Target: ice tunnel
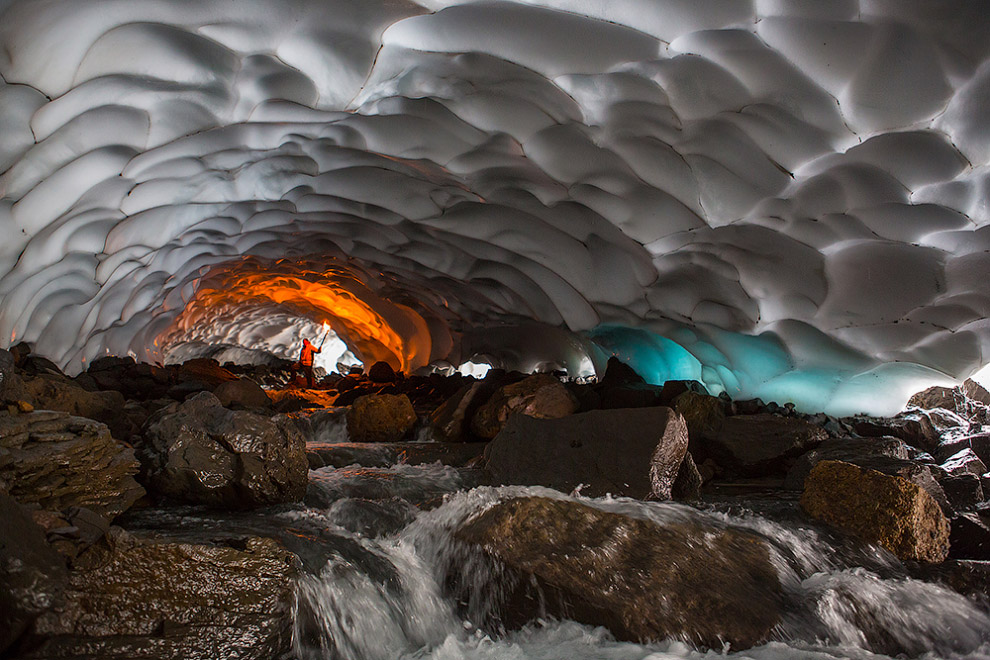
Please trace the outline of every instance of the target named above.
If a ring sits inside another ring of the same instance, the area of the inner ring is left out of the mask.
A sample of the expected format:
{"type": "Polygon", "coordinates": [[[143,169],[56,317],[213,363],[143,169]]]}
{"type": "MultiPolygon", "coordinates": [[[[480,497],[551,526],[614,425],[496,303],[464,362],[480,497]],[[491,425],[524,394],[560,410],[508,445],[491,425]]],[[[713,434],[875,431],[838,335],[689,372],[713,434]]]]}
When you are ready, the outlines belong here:
{"type": "Polygon", "coordinates": [[[614,353],[656,382],[678,377],[702,380],[710,389],[836,413],[895,411],[918,388],[970,376],[990,361],[990,26],[983,0],[507,0],[261,0],[244,4],[208,0],[0,0],[0,346],[25,340],[72,372],[108,352],[157,362],[208,345],[286,356],[326,323],[351,361],[384,360],[405,371],[480,363],[521,369],[562,368],[573,376],[593,374],[614,353]]]}

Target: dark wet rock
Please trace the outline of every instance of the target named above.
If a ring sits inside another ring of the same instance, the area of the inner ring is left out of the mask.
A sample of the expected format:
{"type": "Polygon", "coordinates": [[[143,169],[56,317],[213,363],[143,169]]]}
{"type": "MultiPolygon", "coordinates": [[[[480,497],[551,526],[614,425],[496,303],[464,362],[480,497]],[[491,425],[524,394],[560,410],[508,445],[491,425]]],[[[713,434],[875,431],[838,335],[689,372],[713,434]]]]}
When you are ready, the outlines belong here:
{"type": "Polygon", "coordinates": [[[92,548],[75,562],[62,605],[40,616],[19,658],[92,658],[129,660],[135,658],[213,658],[263,660],[280,657],[290,649],[293,583],[298,573],[298,559],[273,539],[257,537],[219,539],[208,543],[133,534],[114,528],[106,544],[92,548]]]}
{"type": "Polygon", "coordinates": [[[934,453],[937,449],[940,440],[939,433],[926,413],[916,411],[903,413],[893,418],[859,418],[854,420],[852,424],[854,431],[861,436],[870,437],[892,436],[902,439],[908,444],[916,448],[929,453],[934,453]]]}
{"type": "Polygon", "coordinates": [[[618,387],[633,384],[645,384],[645,380],[630,366],[616,357],[612,356],[607,360],[605,372],[599,380],[599,384],[605,388],[614,387],[618,387]]]}
{"type": "Polygon", "coordinates": [[[430,415],[430,422],[438,439],[448,442],[460,442],[473,439],[470,430],[470,421],[477,410],[495,391],[494,383],[482,380],[466,385],[459,390],[449,398],[430,415]]]}
{"type": "Polygon", "coordinates": [[[921,563],[912,563],[908,566],[914,578],[930,582],[937,582],[955,591],[979,602],[985,606],[990,604],[990,561],[962,559],[950,559],[939,564],[921,563]]]}
{"type": "Polygon", "coordinates": [[[622,386],[602,388],[599,392],[599,407],[603,409],[613,409],[647,407],[660,405],[660,394],[663,387],[645,384],[630,384],[622,386]]]}
{"type": "Polygon", "coordinates": [[[382,361],[378,361],[371,366],[368,371],[368,378],[375,383],[392,383],[399,379],[399,376],[389,363],[382,361]]]}
{"type": "Polygon", "coordinates": [[[925,490],[907,480],[839,461],[822,461],[813,468],[805,481],[805,488],[801,498],[801,506],[810,516],[871,543],[883,546],[900,558],[932,562],[942,562],[947,556],[949,545],[949,523],[935,499],[925,490]]]}
{"type": "Polygon", "coordinates": [[[26,374],[31,376],[42,375],[64,376],[62,370],[51,360],[42,356],[34,354],[30,354],[18,363],[18,367],[26,374]]]}
{"type": "Polygon", "coordinates": [[[24,397],[35,409],[59,411],[103,422],[110,428],[111,434],[118,439],[125,440],[138,430],[121,412],[125,404],[124,396],[115,391],[87,391],[73,381],[61,375],[44,374],[31,377],[22,377],[24,397]]]}
{"type": "Polygon", "coordinates": [[[511,415],[516,413],[531,417],[543,419],[553,419],[565,417],[578,411],[579,404],[573,394],[555,377],[548,374],[535,374],[520,381],[500,387],[485,404],[478,409],[471,421],[471,430],[480,437],[487,439],[494,438],[502,429],[511,415]]]}
{"type": "Polygon", "coordinates": [[[743,400],[734,402],[735,414],[742,415],[754,415],[766,412],[767,406],[761,399],[757,398],[755,399],[743,400]]]}
{"type": "Polygon", "coordinates": [[[84,507],[110,519],[125,511],[145,493],[133,477],[139,470],[133,450],[115,441],[104,424],[60,412],[40,411],[24,414],[0,414],[0,480],[6,482],[10,495],[23,504],[37,505],[46,510],[63,511],[73,506],[84,507]]]}
{"type": "Polygon", "coordinates": [[[19,342],[8,349],[15,361],[15,365],[19,368],[23,366],[26,359],[32,352],[31,346],[25,342],[19,342]]]}
{"type": "Polygon", "coordinates": [[[827,432],[820,427],[796,418],[783,417],[766,413],[754,415],[742,415],[727,417],[716,436],[702,445],[713,458],[729,470],[745,476],[763,476],[786,472],[797,457],[820,444],[828,438],[827,432]]]}
{"type": "Polygon", "coordinates": [[[706,440],[714,439],[721,429],[726,417],[726,404],[718,398],[690,391],[685,391],[673,400],[673,408],[684,417],[687,424],[692,447],[697,452],[701,452],[706,440]]]}
{"type": "Polygon", "coordinates": [[[495,484],[544,485],[567,493],[580,486],[583,494],[594,497],[608,493],[643,499],[668,499],[688,444],[687,429],[682,417],[665,407],[593,411],[556,419],[539,419],[523,415],[513,415],[503,430],[485,449],[485,462],[495,484]]]}
{"type": "Polygon", "coordinates": [[[355,400],[347,414],[347,431],[349,439],[353,442],[398,442],[411,430],[416,421],[416,414],[408,397],[404,394],[398,395],[382,394],[384,395],[366,395],[355,400]]]}
{"type": "Polygon", "coordinates": [[[225,407],[236,409],[262,409],[271,407],[271,401],[267,393],[252,379],[242,378],[237,380],[224,382],[215,388],[213,393],[225,407]]]}
{"type": "Polygon", "coordinates": [[[987,472],[987,467],[975,452],[970,447],[962,449],[945,460],[940,466],[944,471],[951,475],[957,475],[966,473],[978,476],[987,472]]]}
{"type": "Polygon", "coordinates": [[[934,454],[937,460],[944,461],[948,460],[953,456],[964,450],[969,449],[973,451],[976,455],[985,465],[990,464],[990,433],[976,433],[978,434],[967,435],[943,442],[936,450],[934,454]]]}
{"type": "Polygon", "coordinates": [[[959,512],[971,509],[983,501],[985,497],[980,476],[969,473],[961,473],[944,477],[939,480],[939,484],[948,500],[951,511],[959,512]]]}
{"type": "Polygon", "coordinates": [[[205,381],[195,380],[185,380],[169,387],[166,392],[167,396],[177,401],[184,401],[191,396],[203,392],[211,392],[213,387],[205,381]]]}
{"type": "Polygon", "coordinates": [[[212,393],[199,393],[183,403],[170,405],[151,418],[144,432],[145,440],[139,451],[147,486],[156,494],[179,501],[219,507],[244,508],[301,500],[305,493],[308,470],[303,437],[293,423],[284,416],[268,417],[248,411],[232,411],[223,407],[212,393]]]}
{"type": "Polygon", "coordinates": [[[394,534],[402,529],[414,519],[418,512],[415,506],[400,498],[392,498],[388,500],[380,501],[358,498],[346,498],[334,502],[328,513],[328,517],[337,525],[353,533],[372,538],[394,534]]]}
{"type": "Polygon", "coordinates": [[[42,528],[35,524],[28,512],[11,497],[0,494],[0,656],[31,626],[37,617],[55,605],[61,597],[67,583],[67,574],[64,560],[47,543],[42,528]]]}
{"type": "MultiPolygon", "coordinates": [[[[677,636],[704,647],[744,649],[765,640],[781,619],[781,588],[764,541],[751,533],[718,527],[699,521],[678,521],[662,525],[596,509],[577,502],[532,497],[511,499],[496,505],[455,531],[455,538],[479,547],[524,577],[531,576],[549,597],[545,601],[550,614],[608,628],[618,639],[643,642],[677,636]]],[[[541,616],[538,607],[529,616],[541,616]]]]}
{"type": "Polygon", "coordinates": [[[486,445],[481,443],[404,442],[388,443],[332,443],[310,442],[307,445],[307,457],[310,469],[314,470],[324,467],[344,467],[355,464],[367,467],[387,467],[400,463],[411,465],[418,465],[439,462],[445,466],[462,467],[482,455],[486,445]]]}
{"type": "Polygon", "coordinates": [[[671,491],[671,498],[678,501],[693,500],[700,498],[701,487],[703,486],[704,480],[690,452],[686,452],[680,466],[671,491]]]}
{"type": "Polygon", "coordinates": [[[985,517],[973,512],[964,512],[954,517],[951,523],[950,544],[949,557],[955,559],[969,559],[990,560],[990,528],[985,517]]]}
{"type": "Polygon", "coordinates": [[[837,460],[855,464],[879,456],[884,456],[906,461],[911,457],[915,450],[901,440],[894,437],[866,438],[841,437],[843,438],[830,438],[814,449],[800,456],[788,471],[784,483],[784,487],[791,490],[803,490],[804,480],[813,467],[823,460],[837,460]]]}

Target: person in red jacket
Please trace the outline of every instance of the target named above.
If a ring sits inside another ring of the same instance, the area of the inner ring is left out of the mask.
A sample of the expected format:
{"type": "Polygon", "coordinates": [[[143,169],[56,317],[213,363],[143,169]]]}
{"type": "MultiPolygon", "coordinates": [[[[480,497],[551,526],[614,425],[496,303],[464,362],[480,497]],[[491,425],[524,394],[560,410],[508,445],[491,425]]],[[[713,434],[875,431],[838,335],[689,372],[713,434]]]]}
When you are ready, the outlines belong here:
{"type": "Polygon", "coordinates": [[[306,377],[307,383],[311,390],[314,386],[314,355],[321,352],[321,348],[316,347],[307,339],[303,339],[303,345],[300,357],[300,364],[306,377]]]}

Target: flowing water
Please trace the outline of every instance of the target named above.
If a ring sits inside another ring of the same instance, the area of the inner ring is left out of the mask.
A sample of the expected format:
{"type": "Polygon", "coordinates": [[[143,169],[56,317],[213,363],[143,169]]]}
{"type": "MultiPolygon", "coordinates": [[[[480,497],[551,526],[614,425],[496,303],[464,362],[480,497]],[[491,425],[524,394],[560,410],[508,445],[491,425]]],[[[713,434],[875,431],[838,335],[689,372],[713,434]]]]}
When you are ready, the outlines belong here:
{"type": "MultiPolygon", "coordinates": [[[[727,656],[758,660],[838,658],[990,658],[990,618],[984,606],[939,585],[909,578],[904,567],[886,552],[830,535],[797,516],[793,504],[746,500],[746,506],[710,505],[703,510],[676,503],[648,503],[622,498],[587,499],[537,487],[478,487],[478,471],[435,464],[399,464],[387,467],[346,466],[311,471],[306,505],[235,517],[190,512],[176,518],[200,528],[240,526],[255,533],[276,534],[303,559],[306,570],[298,588],[294,614],[294,656],[299,660],[585,660],[654,660],[727,656]],[[607,630],[570,621],[538,618],[521,629],[503,630],[494,614],[495,604],[518,580],[482,553],[454,540],[451,532],[469,518],[500,501],[520,494],[576,500],[595,507],[657,522],[693,521],[716,528],[736,527],[765,537],[788,602],[786,614],[768,644],[741,651],[699,650],[676,638],[643,645],[616,641],[607,630]]],[[[380,461],[381,449],[369,448],[369,463],[380,461]]],[[[360,450],[351,445],[347,450],[360,460],[360,450]]]]}

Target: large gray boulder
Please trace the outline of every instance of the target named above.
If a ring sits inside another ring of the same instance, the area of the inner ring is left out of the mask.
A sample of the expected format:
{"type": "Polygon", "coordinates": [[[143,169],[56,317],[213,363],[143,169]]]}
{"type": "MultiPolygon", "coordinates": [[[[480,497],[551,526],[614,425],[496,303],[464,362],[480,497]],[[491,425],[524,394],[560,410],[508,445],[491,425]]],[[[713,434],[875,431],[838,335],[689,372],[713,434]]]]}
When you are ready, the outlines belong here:
{"type": "Polygon", "coordinates": [[[150,419],[144,430],[144,442],[139,451],[148,487],[156,494],[179,501],[228,508],[246,508],[301,500],[305,494],[308,472],[304,439],[290,419],[280,415],[271,418],[251,412],[226,410],[212,393],[204,392],[164,409],[150,419]]]}
{"type": "MultiPolygon", "coordinates": [[[[597,509],[577,502],[527,496],[499,503],[455,531],[455,538],[479,547],[523,577],[523,585],[535,581],[547,595],[547,614],[568,617],[588,624],[606,626],[618,639],[643,642],[671,637],[685,638],[693,643],[721,650],[725,643],[733,649],[748,648],[766,639],[781,620],[782,590],[764,540],[748,532],[721,528],[699,519],[663,525],[597,509]]],[[[544,614],[536,607],[529,614],[533,619],[544,614]]],[[[523,600],[516,598],[510,605],[519,605],[523,600]]]]}
{"type": "Polygon", "coordinates": [[[290,649],[293,588],[299,567],[298,558],[272,539],[260,537],[227,538],[210,541],[162,538],[147,534],[130,534],[114,527],[105,544],[91,548],[75,562],[64,596],[64,603],[36,618],[24,658],[174,659],[215,658],[246,660],[268,660],[282,656],[290,649]]]}
{"type": "Polygon", "coordinates": [[[49,511],[63,511],[71,507],[85,507],[110,520],[127,509],[146,492],[133,478],[140,468],[133,450],[114,440],[105,425],[90,419],[72,416],[64,412],[39,411],[23,414],[0,414],[0,481],[6,482],[10,495],[23,504],[34,505],[49,511]]]}
{"type": "Polygon", "coordinates": [[[688,443],[687,427],[682,417],[668,407],[598,410],[556,419],[539,419],[523,415],[512,415],[504,428],[485,450],[485,461],[494,483],[512,485],[544,485],[567,493],[581,485],[581,493],[588,496],[621,495],[642,499],[670,499],[672,486],[686,452],[688,443]]]}
{"type": "Polygon", "coordinates": [[[0,656],[16,641],[40,615],[55,605],[65,589],[67,576],[64,560],[47,544],[42,528],[35,524],[30,515],[13,498],[0,494],[0,656]]]}

